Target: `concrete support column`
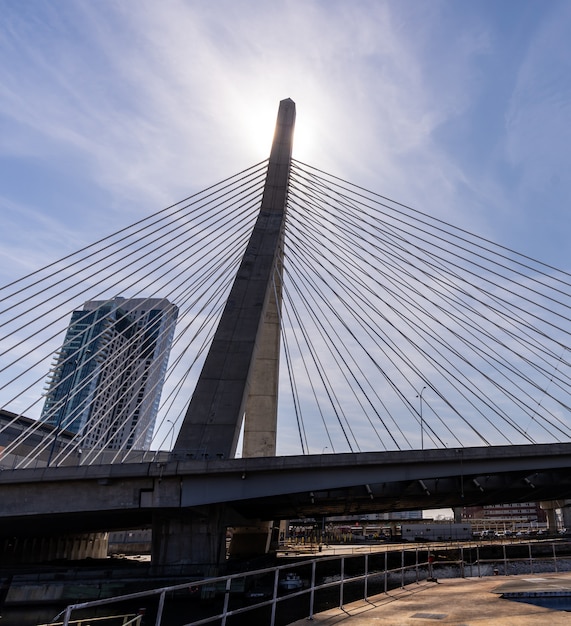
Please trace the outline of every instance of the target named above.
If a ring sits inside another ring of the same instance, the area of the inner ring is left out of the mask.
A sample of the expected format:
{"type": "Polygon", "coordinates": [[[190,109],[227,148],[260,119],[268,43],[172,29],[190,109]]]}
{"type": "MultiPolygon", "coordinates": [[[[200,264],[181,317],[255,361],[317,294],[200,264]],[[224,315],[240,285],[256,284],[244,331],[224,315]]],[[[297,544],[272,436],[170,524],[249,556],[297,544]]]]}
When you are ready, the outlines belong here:
{"type": "Polygon", "coordinates": [[[544,501],[540,502],[540,507],[545,511],[547,518],[547,530],[549,534],[555,534],[558,532],[558,528],[556,510],[561,507],[560,501],[555,500],[551,501],[544,501]]]}
{"type": "Polygon", "coordinates": [[[563,526],[566,530],[571,531],[571,500],[565,500],[561,502],[562,522],[563,526]]]}
{"type": "Polygon", "coordinates": [[[156,514],[153,520],[151,558],[152,570],[155,575],[174,573],[181,573],[204,576],[216,573],[226,557],[226,528],[223,521],[225,505],[211,505],[198,512],[175,511],[156,514]]]}
{"type": "Polygon", "coordinates": [[[269,551],[272,533],[273,522],[264,521],[251,526],[243,527],[235,527],[233,533],[230,545],[229,556],[232,558],[250,558],[263,555],[269,551]]]}
{"type": "Polygon", "coordinates": [[[279,523],[279,527],[278,544],[281,542],[286,542],[289,538],[289,520],[281,520],[279,523]]]}

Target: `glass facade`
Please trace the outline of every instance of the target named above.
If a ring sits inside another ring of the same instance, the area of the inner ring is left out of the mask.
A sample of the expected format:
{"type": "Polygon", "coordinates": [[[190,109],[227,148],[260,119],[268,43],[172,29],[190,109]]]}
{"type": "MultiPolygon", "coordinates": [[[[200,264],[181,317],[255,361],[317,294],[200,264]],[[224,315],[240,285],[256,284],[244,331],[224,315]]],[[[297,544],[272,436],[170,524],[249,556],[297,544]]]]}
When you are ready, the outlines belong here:
{"type": "Polygon", "coordinates": [[[148,449],[151,442],[174,333],[178,309],[166,299],[134,299],[116,298],[109,301],[87,301],[82,309],[73,312],[63,345],[57,354],[47,383],[46,394],[41,420],[81,436],[81,446],[88,448],[132,449],[148,449]]]}

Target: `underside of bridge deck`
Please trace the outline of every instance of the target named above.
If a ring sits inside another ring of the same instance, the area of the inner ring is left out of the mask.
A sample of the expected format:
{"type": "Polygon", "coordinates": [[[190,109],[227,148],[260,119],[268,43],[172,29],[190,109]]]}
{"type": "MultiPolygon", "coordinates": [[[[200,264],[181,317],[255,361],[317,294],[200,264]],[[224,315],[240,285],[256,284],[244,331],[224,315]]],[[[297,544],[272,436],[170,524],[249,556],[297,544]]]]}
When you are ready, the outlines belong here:
{"type": "Polygon", "coordinates": [[[250,525],[257,520],[273,520],[359,514],[392,511],[536,501],[571,500],[571,444],[462,449],[461,457],[457,450],[443,450],[315,456],[238,459],[223,461],[152,464],[5,471],[0,479],[0,536],[6,544],[16,537],[51,536],[146,527],[162,528],[162,536],[155,536],[157,564],[211,562],[203,550],[210,550],[217,558],[221,556],[220,542],[228,526],[250,525]],[[161,556],[178,545],[178,558],[161,556]],[[198,543],[193,549],[187,537],[195,537],[198,543]]]}

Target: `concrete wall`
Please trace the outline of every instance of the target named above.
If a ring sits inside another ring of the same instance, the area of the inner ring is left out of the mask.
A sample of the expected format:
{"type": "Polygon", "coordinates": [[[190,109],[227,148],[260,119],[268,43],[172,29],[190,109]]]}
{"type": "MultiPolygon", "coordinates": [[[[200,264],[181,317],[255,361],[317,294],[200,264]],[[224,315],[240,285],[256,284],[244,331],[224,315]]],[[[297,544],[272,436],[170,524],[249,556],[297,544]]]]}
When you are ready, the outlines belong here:
{"type": "Polygon", "coordinates": [[[50,536],[22,537],[5,538],[0,540],[0,553],[2,557],[2,565],[29,563],[38,563],[61,560],[103,559],[107,557],[108,551],[108,533],[87,533],[85,534],[50,536]]]}

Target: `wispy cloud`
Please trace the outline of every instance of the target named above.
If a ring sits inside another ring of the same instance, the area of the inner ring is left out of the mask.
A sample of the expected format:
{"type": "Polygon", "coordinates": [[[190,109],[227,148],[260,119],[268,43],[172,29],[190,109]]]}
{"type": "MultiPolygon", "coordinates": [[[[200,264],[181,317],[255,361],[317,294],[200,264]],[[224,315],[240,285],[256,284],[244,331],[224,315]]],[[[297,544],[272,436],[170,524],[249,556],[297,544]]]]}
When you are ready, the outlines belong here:
{"type": "Polygon", "coordinates": [[[55,152],[83,160],[97,181],[122,199],[135,195],[159,201],[194,185],[203,184],[267,156],[278,100],[290,96],[299,103],[297,156],[350,177],[357,175],[397,193],[408,188],[410,200],[421,195],[420,184],[456,185],[460,174],[433,139],[434,130],[465,105],[466,80],[460,80],[466,64],[483,48],[478,36],[464,33],[456,58],[445,63],[452,82],[436,76],[428,61],[430,34],[422,19],[434,24],[439,12],[422,10],[420,16],[401,14],[393,4],[324,2],[270,4],[218,2],[209,7],[181,1],[158,4],[142,1],[133,12],[131,3],[77,3],[65,19],[56,6],[43,5],[43,21],[28,24],[29,13],[19,14],[8,42],[17,65],[3,65],[4,115],[38,134],[33,154],[55,152]],[[30,47],[30,28],[37,35],[30,47]],[[447,88],[435,90],[432,82],[447,88]]]}
{"type": "Polygon", "coordinates": [[[526,193],[552,189],[568,178],[568,159],[571,142],[571,127],[569,123],[571,112],[571,51],[568,45],[563,45],[571,24],[571,7],[563,4],[560,11],[552,13],[542,24],[536,37],[530,42],[519,70],[506,119],[506,156],[512,167],[519,169],[522,196],[526,193]]]}

